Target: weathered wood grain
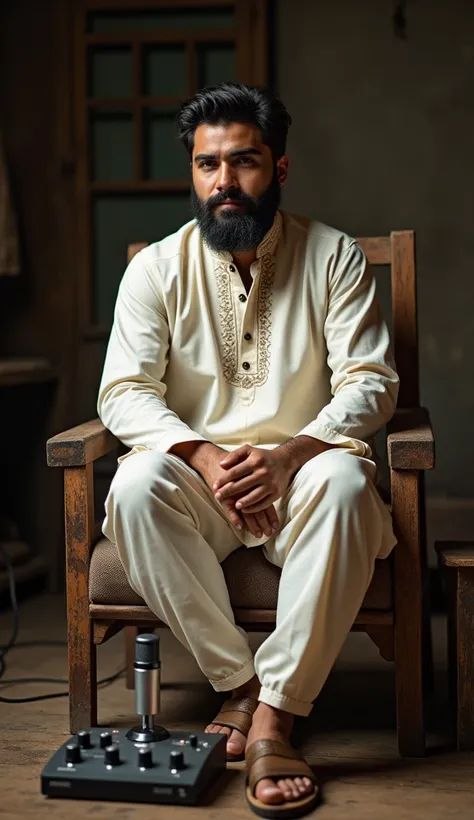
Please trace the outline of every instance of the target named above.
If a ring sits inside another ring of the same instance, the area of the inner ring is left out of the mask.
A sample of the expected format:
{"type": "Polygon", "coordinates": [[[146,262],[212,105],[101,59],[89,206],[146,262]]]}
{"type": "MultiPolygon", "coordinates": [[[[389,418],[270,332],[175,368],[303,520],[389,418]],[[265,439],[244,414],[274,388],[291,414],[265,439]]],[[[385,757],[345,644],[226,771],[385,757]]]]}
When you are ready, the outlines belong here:
{"type": "Polygon", "coordinates": [[[366,237],[358,238],[357,241],[364,252],[369,263],[374,266],[381,265],[390,265],[391,261],[391,241],[389,236],[384,237],[366,237]]]}
{"type": "Polygon", "coordinates": [[[92,620],[93,640],[95,645],[99,645],[107,641],[116,634],[123,629],[123,623],[117,620],[92,620]]]}
{"type": "Polygon", "coordinates": [[[393,469],[404,470],[430,470],[435,468],[435,442],[428,411],[424,408],[411,408],[409,409],[398,409],[388,426],[387,447],[389,464],[393,469]]]}
{"type": "Polygon", "coordinates": [[[93,639],[92,621],[89,616],[88,584],[89,580],[89,564],[94,526],[94,504],[92,463],[82,467],[65,469],[65,527],[66,549],[66,581],[68,636],[70,726],[71,732],[97,724],[96,650],[93,639]]]}
{"type": "Polygon", "coordinates": [[[49,439],[47,443],[47,462],[50,467],[76,467],[86,465],[107,454],[119,446],[119,442],[112,433],[105,428],[99,418],[95,419],[72,428],[49,439]]]}
{"type": "Polygon", "coordinates": [[[474,568],[474,541],[468,541],[464,542],[456,541],[443,541],[441,542],[435,542],[435,546],[440,562],[447,567],[469,567],[474,568]]]}

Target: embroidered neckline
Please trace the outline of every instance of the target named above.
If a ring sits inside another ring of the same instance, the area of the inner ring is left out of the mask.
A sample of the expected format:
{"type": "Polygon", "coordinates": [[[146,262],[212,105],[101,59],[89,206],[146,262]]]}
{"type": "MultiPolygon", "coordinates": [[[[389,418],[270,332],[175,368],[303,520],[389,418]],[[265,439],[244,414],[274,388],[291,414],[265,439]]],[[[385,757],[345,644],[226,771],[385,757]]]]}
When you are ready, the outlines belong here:
{"type": "Polygon", "coordinates": [[[272,289],[276,263],[275,254],[282,229],[282,217],[278,210],[272,227],[258,247],[257,254],[261,266],[258,287],[256,315],[256,331],[257,355],[256,372],[250,374],[239,370],[237,325],[232,296],[231,278],[229,272],[229,262],[232,262],[232,255],[228,253],[212,253],[217,260],[215,271],[219,303],[219,316],[223,349],[222,362],[224,378],[232,386],[249,388],[263,385],[268,379],[270,363],[270,350],[272,319],[271,311],[272,305],[272,289]]]}
{"type": "Polygon", "coordinates": [[[222,360],[222,365],[224,377],[229,384],[237,387],[248,388],[260,386],[266,382],[269,375],[271,330],[272,324],[271,310],[272,304],[272,287],[275,269],[275,257],[268,254],[262,259],[256,316],[257,356],[256,372],[251,374],[239,371],[238,354],[237,325],[232,298],[231,280],[225,262],[220,262],[215,270],[219,303],[219,316],[223,349],[222,360]]]}

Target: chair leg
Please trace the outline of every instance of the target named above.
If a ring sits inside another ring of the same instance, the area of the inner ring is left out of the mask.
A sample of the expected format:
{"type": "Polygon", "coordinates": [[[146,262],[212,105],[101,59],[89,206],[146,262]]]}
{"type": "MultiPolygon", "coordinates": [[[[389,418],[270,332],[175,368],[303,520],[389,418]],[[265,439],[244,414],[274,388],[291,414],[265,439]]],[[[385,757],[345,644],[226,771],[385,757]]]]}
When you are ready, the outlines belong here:
{"type": "Polygon", "coordinates": [[[404,757],[422,757],[426,754],[425,743],[423,684],[423,583],[422,562],[420,554],[419,477],[417,472],[392,470],[392,504],[394,520],[397,524],[398,543],[394,552],[395,582],[394,586],[395,602],[394,640],[395,656],[398,739],[400,755],[404,757]]]}
{"type": "Polygon", "coordinates": [[[97,725],[97,684],[96,661],[96,647],[93,641],[92,628],[92,623],[89,619],[82,630],[82,624],[72,623],[69,627],[68,653],[69,669],[69,702],[70,730],[73,735],[79,730],[97,725]]]}
{"type": "Polygon", "coordinates": [[[399,642],[395,633],[396,661],[395,665],[396,685],[397,723],[399,752],[402,757],[423,757],[425,752],[424,706],[422,676],[423,659],[420,643],[415,635],[410,639],[405,639],[402,647],[398,646],[399,642]]]}

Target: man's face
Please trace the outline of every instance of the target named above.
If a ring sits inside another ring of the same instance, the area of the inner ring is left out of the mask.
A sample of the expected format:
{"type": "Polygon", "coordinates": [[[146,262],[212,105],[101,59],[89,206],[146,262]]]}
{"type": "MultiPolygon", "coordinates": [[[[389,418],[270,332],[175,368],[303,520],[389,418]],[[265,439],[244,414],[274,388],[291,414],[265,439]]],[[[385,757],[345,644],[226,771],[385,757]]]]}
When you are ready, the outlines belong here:
{"type": "Polygon", "coordinates": [[[270,148],[262,142],[260,130],[254,126],[241,123],[233,123],[225,125],[213,125],[203,124],[196,129],[192,159],[192,173],[193,179],[192,206],[205,240],[217,250],[245,251],[255,249],[271,226],[280,201],[280,188],[286,177],[288,160],[285,156],[275,162],[270,148]]]}

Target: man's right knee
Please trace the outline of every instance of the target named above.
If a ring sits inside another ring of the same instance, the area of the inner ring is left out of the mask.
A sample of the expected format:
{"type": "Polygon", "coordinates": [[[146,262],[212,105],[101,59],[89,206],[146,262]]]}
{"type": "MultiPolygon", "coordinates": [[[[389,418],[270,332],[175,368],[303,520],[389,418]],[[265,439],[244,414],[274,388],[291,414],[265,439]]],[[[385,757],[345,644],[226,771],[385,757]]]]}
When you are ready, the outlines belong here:
{"type": "Polygon", "coordinates": [[[148,450],[135,453],[125,458],[118,468],[111,484],[108,501],[123,508],[135,507],[138,503],[141,507],[149,497],[163,496],[165,490],[173,489],[173,472],[176,472],[172,457],[167,454],[157,450],[148,450]]]}

